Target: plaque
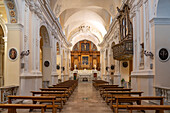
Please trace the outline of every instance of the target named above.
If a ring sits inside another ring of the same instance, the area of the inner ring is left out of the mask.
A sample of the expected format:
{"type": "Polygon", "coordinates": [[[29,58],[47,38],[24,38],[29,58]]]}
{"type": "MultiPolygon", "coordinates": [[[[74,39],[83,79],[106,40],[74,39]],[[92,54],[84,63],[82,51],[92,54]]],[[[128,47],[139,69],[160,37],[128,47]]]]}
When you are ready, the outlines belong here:
{"type": "Polygon", "coordinates": [[[114,65],[111,65],[111,70],[114,70],[115,66],[114,68],[114,65]]]}
{"type": "Polygon", "coordinates": [[[124,68],[128,67],[128,62],[123,62],[122,64],[124,68]]]}
{"type": "Polygon", "coordinates": [[[49,61],[45,61],[44,64],[45,67],[49,67],[50,64],[49,61]]]}
{"type": "Polygon", "coordinates": [[[169,58],[169,51],[165,48],[161,48],[159,51],[159,57],[161,61],[167,61],[169,58]]]}
{"type": "Polygon", "coordinates": [[[57,70],[61,69],[60,68],[60,65],[57,65],[57,70]]]}

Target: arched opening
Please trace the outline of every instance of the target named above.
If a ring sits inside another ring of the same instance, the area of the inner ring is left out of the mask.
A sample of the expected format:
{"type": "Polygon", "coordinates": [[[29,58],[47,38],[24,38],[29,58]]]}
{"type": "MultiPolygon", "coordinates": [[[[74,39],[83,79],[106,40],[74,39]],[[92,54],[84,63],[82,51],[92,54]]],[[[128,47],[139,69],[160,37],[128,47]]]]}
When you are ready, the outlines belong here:
{"type": "Polygon", "coordinates": [[[56,56],[57,56],[56,59],[56,64],[57,66],[56,71],[59,76],[60,79],[61,77],[61,58],[60,49],[60,45],[58,41],[56,44],[56,51],[57,49],[56,56]]]}
{"type": "Polygon", "coordinates": [[[51,52],[50,41],[49,37],[48,32],[45,26],[41,26],[40,31],[40,38],[41,36],[40,43],[40,70],[42,73],[43,78],[43,82],[42,84],[44,88],[48,86],[49,86],[49,85],[51,82],[51,68],[52,70],[51,65],[51,52]]]}
{"type": "Polygon", "coordinates": [[[42,70],[43,67],[43,58],[42,60],[43,56],[43,38],[41,38],[40,41],[40,72],[43,73],[43,70],[42,72],[43,69],[42,70]]]}
{"type": "Polygon", "coordinates": [[[115,42],[112,42],[111,46],[111,50],[110,53],[111,51],[110,60],[110,70],[111,80],[112,84],[114,84],[114,80],[115,66],[115,59],[113,57],[113,49],[112,48],[115,44],[115,42]]]}
{"type": "Polygon", "coordinates": [[[0,26],[0,87],[4,86],[4,42],[3,38],[4,36],[4,32],[1,25],[0,26]]]}

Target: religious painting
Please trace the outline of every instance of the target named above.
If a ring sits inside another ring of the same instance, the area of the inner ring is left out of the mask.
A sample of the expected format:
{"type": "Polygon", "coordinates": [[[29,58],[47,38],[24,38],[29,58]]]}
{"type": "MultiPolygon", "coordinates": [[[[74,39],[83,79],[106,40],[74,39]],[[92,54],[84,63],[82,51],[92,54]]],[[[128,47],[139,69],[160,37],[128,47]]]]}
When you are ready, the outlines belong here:
{"type": "Polygon", "coordinates": [[[81,43],[81,51],[90,51],[89,44],[90,43],[81,43]]]}
{"type": "Polygon", "coordinates": [[[95,44],[91,43],[92,52],[93,51],[97,51],[97,48],[95,44]]]}
{"type": "Polygon", "coordinates": [[[74,48],[73,46],[73,51],[78,51],[79,49],[79,43],[78,43],[76,44],[75,44],[74,48]]]}
{"type": "Polygon", "coordinates": [[[82,65],[88,65],[89,63],[89,56],[82,56],[82,65]]]}
{"type": "Polygon", "coordinates": [[[18,53],[16,49],[15,48],[11,48],[10,50],[9,48],[9,51],[8,55],[11,61],[12,59],[13,61],[17,59],[18,55],[18,53]]]}

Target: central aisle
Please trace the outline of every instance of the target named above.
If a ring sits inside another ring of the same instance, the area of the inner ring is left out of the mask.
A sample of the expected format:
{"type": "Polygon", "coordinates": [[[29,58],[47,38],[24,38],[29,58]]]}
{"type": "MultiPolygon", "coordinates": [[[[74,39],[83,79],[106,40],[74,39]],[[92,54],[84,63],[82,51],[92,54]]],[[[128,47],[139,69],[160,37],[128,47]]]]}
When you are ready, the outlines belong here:
{"type": "Polygon", "coordinates": [[[74,92],[66,103],[67,104],[63,106],[65,107],[63,108],[61,113],[113,113],[111,109],[104,101],[101,97],[98,91],[96,91],[96,90],[92,85],[92,83],[86,82],[79,82],[78,87],[79,88],[76,88],[74,92]]]}

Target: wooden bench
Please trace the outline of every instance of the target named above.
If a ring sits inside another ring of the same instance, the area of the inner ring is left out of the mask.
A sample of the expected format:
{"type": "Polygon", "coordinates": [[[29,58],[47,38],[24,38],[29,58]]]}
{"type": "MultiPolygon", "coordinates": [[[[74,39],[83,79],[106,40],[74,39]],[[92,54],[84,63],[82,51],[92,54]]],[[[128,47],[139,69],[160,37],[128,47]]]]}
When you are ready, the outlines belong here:
{"type": "Polygon", "coordinates": [[[105,99],[106,103],[111,103],[109,102],[113,103],[115,100],[115,98],[113,97],[118,96],[130,96],[134,95],[141,96],[143,92],[109,92],[108,94],[107,92],[105,99]]]}
{"type": "Polygon", "coordinates": [[[125,88],[108,88],[106,89],[99,94],[103,97],[104,100],[105,98],[105,97],[108,93],[115,92],[121,92],[119,91],[124,92],[129,92],[133,89],[125,88]]]}
{"type": "MultiPolygon", "coordinates": [[[[55,96],[56,97],[55,102],[55,103],[59,103],[61,105],[58,107],[61,112],[62,107],[63,109],[63,104],[65,104],[67,100],[68,96],[69,95],[64,93],[66,92],[62,92],[58,91],[60,92],[52,91],[31,91],[32,95],[35,96],[40,94],[42,96],[55,96]]],[[[41,103],[44,103],[51,102],[51,100],[35,100],[41,103]]]]}
{"type": "Polygon", "coordinates": [[[118,113],[118,109],[121,108],[126,109],[127,107],[127,105],[119,105],[119,103],[124,103],[135,102],[139,105],[141,105],[141,101],[144,100],[160,100],[160,105],[163,105],[164,101],[163,102],[164,97],[154,96],[153,97],[151,96],[135,97],[129,96],[130,97],[120,96],[116,96],[114,97],[115,99],[116,105],[112,105],[113,109],[115,112],[116,113],[118,113]]]}
{"type": "Polygon", "coordinates": [[[41,113],[45,113],[44,112],[46,108],[46,105],[38,104],[40,105],[36,104],[38,105],[32,104],[0,104],[0,108],[4,108],[8,109],[8,113],[16,113],[16,109],[41,109],[41,113]]]}
{"type": "Polygon", "coordinates": [[[127,110],[129,110],[129,113],[132,113],[133,110],[156,110],[156,113],[163,113],[165,109],[166,110],[170,110],[170,105],[127,105],[127,110]]]}
{"type": "Polygon", "coordinates": [[[67,88],[40,88],[41,91],[65,91],[66,94],[69,94],[70,97],[71,93],[67,88]]]}
{"type": "MultiPolygon", "coordinates": [[[[124,88],[123,87],[112,87],[112,88],[104,88],[104,89],[101,89],[99,91],[101,96],[102,96],[102,95],[105,91],[126,91],[126,90],[124,90],[124,88]],[[123,90],[122,90],[123,89],[123,90]]],[[[128,89],[129,92],[130,90],[128,89]]]]}
{"type": "Polygon", "coordinates": [[[32,100],[34,105],[35,104],[37,103],[37,100],[50,100],[52,104],[51,105],[47,105],[46,108],[52,108],[52,113],[56,113],[56,108],[60,107],[58,106],[60,105],[55,105],[55,103],[56,97],[54,96],[16,96],[10,95],[12,96],[8,96],[8,103],[11,104],[12,104],[12,99],[16,99],[14,100],[18,99],[31,100],[32,100]]]}

